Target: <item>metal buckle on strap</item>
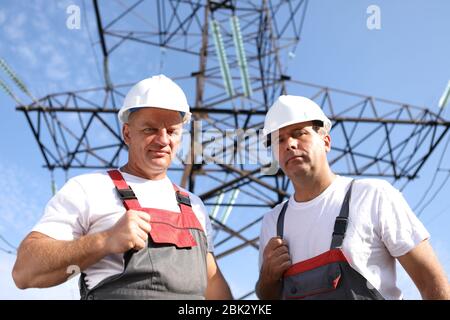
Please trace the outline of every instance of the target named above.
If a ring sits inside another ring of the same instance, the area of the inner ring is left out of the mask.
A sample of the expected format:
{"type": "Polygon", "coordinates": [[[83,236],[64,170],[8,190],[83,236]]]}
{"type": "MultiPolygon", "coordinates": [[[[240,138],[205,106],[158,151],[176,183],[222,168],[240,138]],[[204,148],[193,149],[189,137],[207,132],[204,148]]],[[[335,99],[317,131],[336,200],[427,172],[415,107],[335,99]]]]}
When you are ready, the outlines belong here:
{"type": "Polygon", "coordinates": [[[180,192],[176,192],[176,198],[179,204],[183,204],[189,206],[191,206],[190,198],[187,196],[182,195],[180,192]]]}
{"type": "Polygon", "coordinates": [[[118,191],[120,199],[122,200],[126,200],[137,199],[137,198],[134,192],[130,187],[126,189],[118,189],[116,186],[116,190],[118,191]]]}
{"type": "Polygon", "coordinates": [[[336,235],[344,235],[346,231],[348,222],[348,218],[344,217],[337,217],[335,222],[333,236],[336,235]]]}

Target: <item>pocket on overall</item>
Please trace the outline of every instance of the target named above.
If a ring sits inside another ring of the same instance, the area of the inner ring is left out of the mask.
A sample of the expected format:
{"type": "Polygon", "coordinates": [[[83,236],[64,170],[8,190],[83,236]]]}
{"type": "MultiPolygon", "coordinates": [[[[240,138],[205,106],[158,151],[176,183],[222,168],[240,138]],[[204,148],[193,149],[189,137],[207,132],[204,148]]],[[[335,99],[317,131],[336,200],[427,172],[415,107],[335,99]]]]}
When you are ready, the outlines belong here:
{"type": "Polygon", "coordinates": [[[151,223],[152,227],[150,232],[150,236],[155,243],[162,244],[171,244],[175,245],[179,248],[190,248],[198,245],[188,229],[178,227],[165,222],[156,221],[156,222],[151,223]]]}
{"type": "Polygon", "coordinates": [[[283,299],[328,299],[325,293],[330,293],[337,289],[341,276],[341,269],[338,262],[323,265],[310,270],[290,275],[284,278],[283,289],[283,299]]]}

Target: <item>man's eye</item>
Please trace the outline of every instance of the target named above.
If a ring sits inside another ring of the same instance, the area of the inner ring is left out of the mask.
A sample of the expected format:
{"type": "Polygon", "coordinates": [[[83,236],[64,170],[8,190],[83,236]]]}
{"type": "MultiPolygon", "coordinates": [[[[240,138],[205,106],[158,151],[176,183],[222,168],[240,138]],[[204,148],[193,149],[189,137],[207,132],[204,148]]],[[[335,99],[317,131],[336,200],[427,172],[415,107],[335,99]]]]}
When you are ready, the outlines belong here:
{"type": "Polygon", "coordinates": [[[292,135],[294,138],[297,138],[304,135],[305,134],[307,134],[302,130],[297,130],[299,131],[294,131],[292,135]]]}
{"type": "Polygon", "coordinates": [[[143,131],[145,133],[151,133],[155,132],[156,129],[152,128],[144,128],[143,131]]]}

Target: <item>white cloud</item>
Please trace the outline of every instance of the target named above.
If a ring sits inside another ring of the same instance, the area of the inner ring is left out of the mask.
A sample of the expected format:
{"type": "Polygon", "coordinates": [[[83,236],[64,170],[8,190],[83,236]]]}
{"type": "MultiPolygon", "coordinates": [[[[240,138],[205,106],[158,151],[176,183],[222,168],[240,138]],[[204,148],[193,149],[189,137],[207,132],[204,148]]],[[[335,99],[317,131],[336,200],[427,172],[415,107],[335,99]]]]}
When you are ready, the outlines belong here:
{"type": "Polygon", "coordinates": [[[5,35],[12,40],[18,40],[23,38],[25,33],[24,27],[26,26],[25,22],[27,21],[27,17],[25,13],[21,12],[15,16],[10,16],[10,22],[4,27],[5,35]]]}
{"type": "Polygon", "coordinates": [[[37,66],[38,62],[38,58],[35,52],[28,46],[24,45],[19,45],[21,46],[17,46],[15,49],[21,57],[22,58],[29,63],[31,67],[33,67],[37,66]]]}
{"type": "Polygon", "coordinates": [[[49,16],[50,16],[54,15],[57,9],[57,4],[58,6],[59,1],[54,1],[50,5],[48,0],[35,0],[28,5],[33,5],[35,6],[31,8],[34,12],[38,12],[45,11],[45,14],[49,16]]]}
{"type": "Polygon", "coordinates": [[[6,20],[6,14],[4,10],[0,10],[0,25],[2,25],[6,20]]]}
{"type": "Polygon", "coordinates": [[[49,43],[41,43],[41,44],[38,49],[40,53],[40,54],[47,55],[51,53],[55,48],[49,43]]]}
{"type": "MultiPolygon", "coordinates": [[[[49,193],[43,188],[42,181],[34,174],[27,171],[13,163],[5,163],[0,160],[0,190],[6,190],[9,192],[0,192],[0,230],[2,235],[15,245],[17,245],[18,240],[12,239],[13,235],[17,238],[24,236],[38,220],[42,214],[44,204],[47,200],[49,193]]],[[[79,299],[79,295],[77,285],[77,279],[75,278],[59,286],[46,289],[35,289],[19,290],[14,283],[11,274],[15,261],[16,256],[5,253],[0,250],[0,288],[0,300],[5,299],[79,299]]]]}
{"type": "Polygon", "coordinates": [[[73,2],[68,0],[64,0],[62,1],[58,1],[57,4],[57,8],[64,11],[65,13],[65,9],[66,10],[68,6],[73,5],[73,2]]]}
{"type": "Polygon", "coordinates": [[[37,11],[37,12],[33,17],[31,21],[32,26],[40,32],[48,32],[50,29],[49,19],[48,16],[45,15],[41,12],[43,11],[37,11]]]}
{"type": "Polygon", "coordinates": [[[67,37],[62,36],[58,36],[55,40],[57,40],[54,42],[59,44],[57,45],[60,47],[71,47],[73,49],[78,49],[78,44],[76,45],[70,42],[67,37]]]}
{"type": "MultiPolygon", "coordinates": [[[[32,174],[12,163],[4,163],[0,161],[0,190],[7,190],[9,191],[0,193],[0,230],[4,236],[14,244],[18,244],[8,235],[24,236],[38,220],[42,214],[43,206],[48,196],[43,188],[42,181],[32,174]]],[[[79,299],[76,278],[72,279],[66,283],[56,287],[47,289],[35,289],[19,290],[14,283],[11,274],[16,256],[0,252],[0,288],[0,300],[5,299],[79,299]]]]}
{"type": "Polygon", "coordinates": [[[64,58],[58,51],[52,49],[52,53],[48,62],[46,66],[46,74],[49,80],[63,80],[68,78],[70,74],[69,70],[68,65],[64,58]]]}
{"type": "Polygon", "coordinates": [[[32,174],[26,172],[21,168],[13,164],[0,162],[0,175],[3,179],[0,179],[0,190],[8,190],[8,192],[0,192],[0,224],[5,228],[12,233],[21,233],[31,228],[41,215],[43,210],[43,205],[46,195],[39,180],[32,174]]]}

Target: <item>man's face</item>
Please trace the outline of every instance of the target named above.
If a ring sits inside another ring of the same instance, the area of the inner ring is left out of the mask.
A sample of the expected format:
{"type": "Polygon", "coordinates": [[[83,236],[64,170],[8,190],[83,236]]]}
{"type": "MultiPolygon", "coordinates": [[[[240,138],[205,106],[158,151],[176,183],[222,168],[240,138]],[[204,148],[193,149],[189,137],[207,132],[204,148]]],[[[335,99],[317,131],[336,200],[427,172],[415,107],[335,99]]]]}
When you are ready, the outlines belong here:
{"type": "Polygon", "coordinates": [[[327,162],[326,153],[330,151],[331,141],[330,137],[323,128],[318,129],[318,133],[314,128],[312,122],[303,122],[282,128],[277,132],[272,135],[272,146],[274,155],[278,161],[280,166],[287,176],[291,177],[298,176],[312,176],[317,174],[320,170],[326,166],[327,162]]]}
{"type": "Polygon", "coordinates": [[[123,130],[124,141],[129,146],[129,163],[143,171],[149,171],[157,173],[166,171],[175,155],[181,140],[182,130],[182,119],[179,112],[175,111],[157,108],[142,108],[130,114],[128,123],[124,123],[123,130]]]}

